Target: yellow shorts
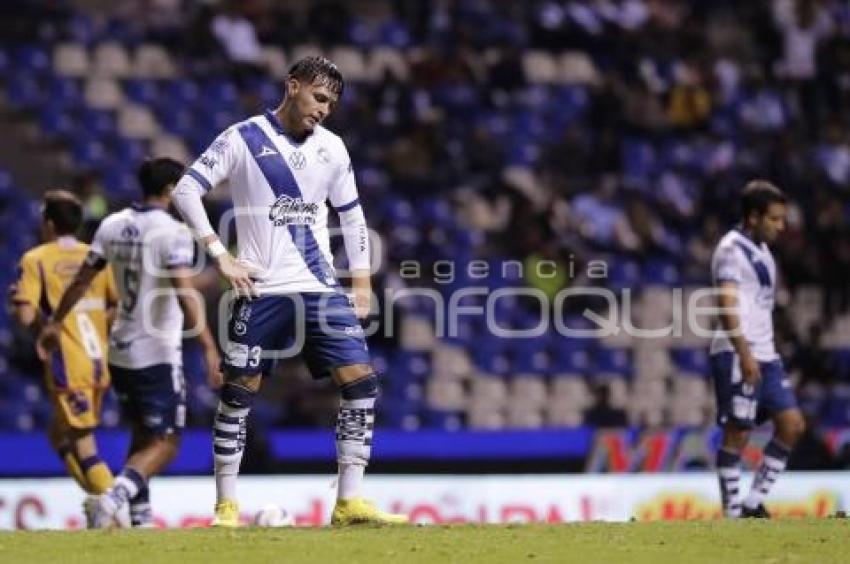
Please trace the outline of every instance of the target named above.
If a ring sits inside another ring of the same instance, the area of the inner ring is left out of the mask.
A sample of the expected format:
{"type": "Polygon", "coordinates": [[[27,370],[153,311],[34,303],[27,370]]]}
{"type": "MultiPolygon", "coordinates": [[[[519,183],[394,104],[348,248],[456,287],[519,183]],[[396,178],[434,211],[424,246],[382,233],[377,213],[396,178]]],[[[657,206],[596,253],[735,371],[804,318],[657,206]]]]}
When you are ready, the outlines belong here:
{"type": "Polygon", "coordinates": [[[52,390],[51,395],[54,411],[54,417],[60,429],[93,429],[99,424],[102,405],[105,389],[97,388],[90,388],[86,389],[66,390],[52,390]]]}

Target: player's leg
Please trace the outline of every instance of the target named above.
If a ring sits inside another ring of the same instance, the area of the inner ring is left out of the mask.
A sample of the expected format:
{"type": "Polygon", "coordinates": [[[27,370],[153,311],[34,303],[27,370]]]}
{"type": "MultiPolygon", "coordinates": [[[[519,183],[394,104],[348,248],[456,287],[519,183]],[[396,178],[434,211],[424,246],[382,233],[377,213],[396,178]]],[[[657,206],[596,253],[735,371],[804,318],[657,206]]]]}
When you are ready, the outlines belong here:
{"type": "Polygon", "coordinates": [[[50,422],[48,429],[48,439],[52,447],[62,460],[69,474],[75,481],[83,491],[89,493],[89,486],[84,473],[80,467],[79,463],[67,434],[67,430],[65,430],[55,413],[50,422]]]}
{"type": "Polygon", "coordinates": [[[716,464],[724,517],[732,518],[741,517],[742,505],[740,487],[741,474],[740,461],[742,452],[748,443],[750,431],[754,427],[757,404],[757,389],[743,384],[738,356],[732,353],[720,353],[711,356],[711,371],[714,384],[717,409],[717,421],[722,430],[722,440],[717,455],[716,464]]]}
{"type": "Polygon", "coordinates": [[[379,393],[379,381],[371,365],[363,332],[347,299],[339,294],[305,294],[304,296],[307,325],[304,357],[314,377],[319,378],[330,375],[340,390],[340,400],[336,426],[336,442],[338,466],[338,483],[337,502],[332,515],[332,523],[338,525],[366,522],[375,523],[407,523],[406,516],[387,514],[362,498],[361,488],[366,467],[370,459],[375,417],[375,406],[379,393]]]}
{"type": "Polygon", "coordinates": [[[719,485],[724,516],[731,518],[740,517],[742,509],[740,488],[741,472],[740,462],[741,454],[749,441],[750,433],[749,429],[738,427],[734,424],[728,423],[723,428],[720,448],[718,450],[716,461],[719,485]]]}
{"type": "Polygon", "coordinates": [[[802,414],[797,407],[796,400],[791,391],[791,385],[780,361],[761,364],[763,393],[762,402],[764,408],[771,414],[774,425],[774,435],[764,449],[762,462],[754,477],[750,492],[743,504],[744,516],[763,517],[769,516],[763,504],[772,487],[786,466],[792,450],[803,433],[805,425],[802,414]]]}
{"type": "Polygon", "coordinates": [[[261,374],[235,374],[225,371],[225,381],[220,392],[220,398],[214,421],[213,441],[214,466],[216,489],[216,501],[214,526],[233,527],[240,525],[237,500],[237,481],[245,444],[247,418],[255,395],[261,384],[261,374]]]}
{"type": "Polygon", "coordinates": [[[136,513],[136,526],[143,526],[151,522],[152,516],[150,511],[148,481],[166,467],[178,452],[181,432],[185,422],[185,388],[181,367],[177,364],[161,364],[139,369],[128,369],[116,367],[112,369],[113,383],[118,392],[125,418],[132,423],[132,440],[125,466],[116,478],[112,487],[100,498],[94,521],[96,527],[108,526],[116,515],[122,514],[125,506],[130,505],[130,513],[136,513]]]}
{"type": "Polygon", "coordinates": [[[63,460],[69,472],[86,492],[92,494],[102,494],[112,485],[113,477],[109,468],[99,457],[93,432],[99,420],[100,401],[103,391],[93,388],[84,390],[57,391],[54,395],[54,416],[51,422],[49,435],[52,444],[63,460]]]}

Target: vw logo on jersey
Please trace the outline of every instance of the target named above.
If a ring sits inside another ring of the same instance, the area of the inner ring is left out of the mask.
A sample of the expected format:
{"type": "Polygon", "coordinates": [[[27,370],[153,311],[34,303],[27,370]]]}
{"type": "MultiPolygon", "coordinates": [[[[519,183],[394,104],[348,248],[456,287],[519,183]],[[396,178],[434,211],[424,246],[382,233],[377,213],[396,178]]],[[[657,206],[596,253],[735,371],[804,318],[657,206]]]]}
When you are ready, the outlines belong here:
{"type": "Polygon", "coordinates": [[[247,325],[239,320],[234,323],[234,333],[238,336],[244,336],[247,332],[247,325]]]}
{"type": "Polygon", "coordinates": [[[290,154],[289,159],[289,163],[293,169],[298,170],[305,168],[306,164],[306,158],[302,152],[296,150],[290,154]]]}

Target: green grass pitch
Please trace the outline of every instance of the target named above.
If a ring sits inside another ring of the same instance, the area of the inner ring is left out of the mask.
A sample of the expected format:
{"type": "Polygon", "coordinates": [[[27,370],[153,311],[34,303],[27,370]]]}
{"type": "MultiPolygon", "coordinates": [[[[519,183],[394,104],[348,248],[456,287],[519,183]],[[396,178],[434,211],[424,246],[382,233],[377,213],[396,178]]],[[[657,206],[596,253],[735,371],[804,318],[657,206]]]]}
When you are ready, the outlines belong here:
{"type": "Polygon", "coordinates": [[[0,532],[0,563],[91,564],[95,562],[159,564],[224,563],[240,564],[280,562],[293,563],[447,563],[592,562],[633,563],[811,563],[850,562],[850,519],[811,520],[594,523],[555,525],[445,526],[327,529],[264,529],[216,530],[210,529],[53,532],[0,532]]]}

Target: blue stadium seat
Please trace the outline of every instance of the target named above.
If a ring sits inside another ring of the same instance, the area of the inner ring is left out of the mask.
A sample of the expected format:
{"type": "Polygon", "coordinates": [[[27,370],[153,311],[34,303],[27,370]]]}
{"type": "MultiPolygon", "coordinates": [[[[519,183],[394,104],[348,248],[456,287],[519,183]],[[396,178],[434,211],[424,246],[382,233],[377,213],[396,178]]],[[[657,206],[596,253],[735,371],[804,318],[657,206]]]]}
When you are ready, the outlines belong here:
{"type": "Polygon", "coordinates": [[[588,373],[591,367],[591,354],[596,343],[590,339],[582,339],[565,337],[557,334],[550,342],[550,370],[554,373],[579,373],[584,374],[588,373]]]}
{"type": "Polygon", "coordinates": [[[78,80],[67,77],[53,77],[48,81],[47,88],[49,95],[49,103],[54,106],[59,105],[71,108],[83,105],[83,98],[81,88],[78,80]]]}
{"type": "Polygon", "coordinates": [[[443,411],[430,408],[425,408],[422,414],[422,428],[438,429],[446,431],[456,431],[461,430],[464,426],[464,418],[462,413],[451,411],[443,411]]]}
{"type": "Polygon", "coordinates": [[[143,79],[132,79],[126,81],[124,85],[124,91],[128,99],[140,105],[151,106],[155,107],[159,101],[161,96],[159,86],[157,82],[153,80],[143,79]]]}
{"type": "Polygon", "coordinates": [[[700,374],[707,375],[709,370],[708,361],[708,355],[706,350],[702,348],[672,348],[670,352],[671,359],[679,372],[695,374],[700,374]]]}
{"type": "Polygon", "coordinates": [[[81,124],[87,134],[99,137],[108,137],[114,134],[116,129],[115,120],[111,111],[90,109],[86,109],[81,116],[81,124]]]}
{"type": "Polygon", "coordinates": [[[39,127],[42,133],[47,137],[62,138],[68,138],[74,135],[78,130],[79,125],[73,113],[56,106],[47,106],[39,113],[39,127]]]}
{"type": "Polygon", "coordinates": [[[36,108],[40,106],[45,98],[45,93],[38,81],[29,71],[17,72],[8,77],[6,93],[8,104],[13,108],[19,110],[36,108]]]}
{"type": "Polygon", "coordinates": [[[16,68],[40,74],[45,73],[51,69],[51,58],[46,48],[40,45],[29,44],[19,46],[14,49],[14,57],[13,62],[16,68]]]}
{"type": "Polygon", "coordinates": [[[634,289],[639,287],[641,283],[641,270],[639,265],[634,261],[618,257],[612,257],[609,263],[607,284],[612,290],[619,291],[628,288],[634,289]]]}
{"type": "Polygon", "coordinates": [[[648,285],[670,287],[678,287],[681,283],[681,279],[678,266],[672,261],[659,258],[655,258],[647,261],[642,270],[642,276],[644,285],[648,285]]]}
{"type": "Polygon", "coordinates": [[[593,366],[595,374],[615,374],[627,377],[633,375],[633,368],[631,352],[629,349],[598,347],[593,357],[594,362],[593,366]]]}
{"type": "Polygon", "coordinates": [[[145,159],[148,155],[148,146],[146,142],[138,139],[130,139],[119,136],[115,138],[113,145],[113,150],[117,159],[121,162],[126,163],[138,163],[145,159]]]}
{"type": "Polygon", "coordinates": [[[517,373],[543,375],[549,373],[552,365],[552,360],[549,351],[549,347],[550,339],[548,335],[537,337],[516,339],[513,345],[513,373],[517,373]]]}
{"type": "Polygon", "coordinates": [[[75,165],[81,168],[99,169],[101,166],[109,163],[109,151],[105,144],[100,140],[83,137],[75,140],[71,146],[71,152],[75,165]]]}

